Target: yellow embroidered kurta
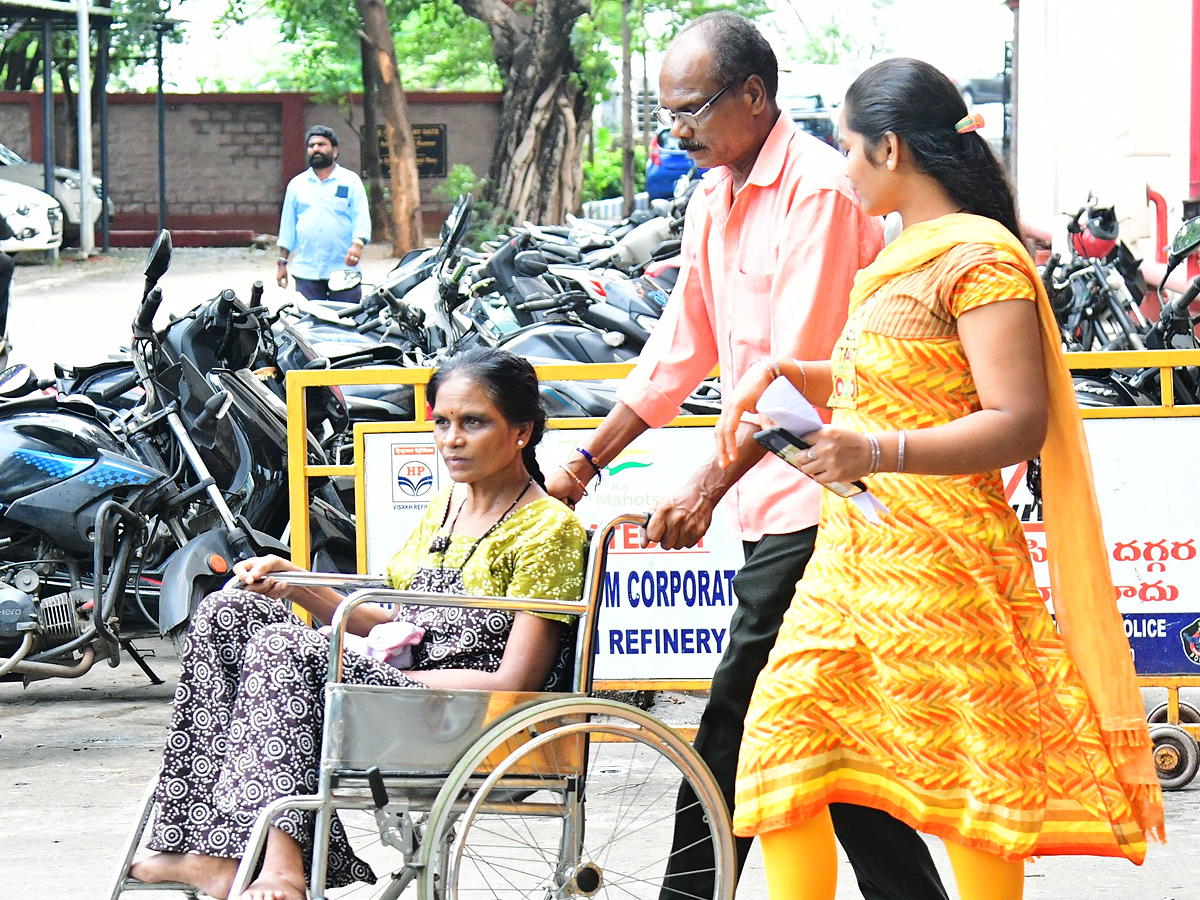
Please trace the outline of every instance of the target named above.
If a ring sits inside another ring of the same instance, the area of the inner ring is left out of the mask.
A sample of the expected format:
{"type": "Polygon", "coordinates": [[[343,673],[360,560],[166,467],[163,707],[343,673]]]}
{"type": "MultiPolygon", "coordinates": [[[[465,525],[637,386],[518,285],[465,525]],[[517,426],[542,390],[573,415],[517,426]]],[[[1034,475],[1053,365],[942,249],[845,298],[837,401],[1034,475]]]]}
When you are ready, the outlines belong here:
{"type": "MultiPolygon", "coordinates": [[[[868,478],[871,490],[891,510],[880,525],[870,525],[850,502],[826,491],[817,546],[753,696],[741,749],[733,827],[743,836],[801,823],[831,801],[881,808],[920,830],[1009,858],[1068,852],[1144,858],[1146,843],[1106,754],[1083,683],[1037,590],[1022,527],[1006,500],[999,470],[957,477],[882,473],[868,478]]],[[[955,322],[967,310],[998,300],[1033,301],[1035,290],[1007,250],[992,245],[962,244],[887,284],[855,306],[832,359],[834,424],[865,432],[912,431],[949,422],[981,408],[955,322]]]]}

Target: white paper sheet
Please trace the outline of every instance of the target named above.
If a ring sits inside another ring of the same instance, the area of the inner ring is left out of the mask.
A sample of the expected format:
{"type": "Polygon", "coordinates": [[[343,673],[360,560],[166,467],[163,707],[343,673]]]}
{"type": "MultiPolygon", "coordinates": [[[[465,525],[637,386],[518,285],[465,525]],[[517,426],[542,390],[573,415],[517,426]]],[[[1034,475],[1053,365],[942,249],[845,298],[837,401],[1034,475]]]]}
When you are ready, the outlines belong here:
{"type": "MultiPolygon", "coordinates": [[[[824,424],[816,410],[788,379],[781,377],[772,382],[763,393],[757,405],[758,413],[800,438],[821,428],[824,424]]],[[[868,520],[875,524],[880,523],[880,515],[888,513],[888,508],[868,491],[854,495],[849,498],[859,509],[868,520]]]]}

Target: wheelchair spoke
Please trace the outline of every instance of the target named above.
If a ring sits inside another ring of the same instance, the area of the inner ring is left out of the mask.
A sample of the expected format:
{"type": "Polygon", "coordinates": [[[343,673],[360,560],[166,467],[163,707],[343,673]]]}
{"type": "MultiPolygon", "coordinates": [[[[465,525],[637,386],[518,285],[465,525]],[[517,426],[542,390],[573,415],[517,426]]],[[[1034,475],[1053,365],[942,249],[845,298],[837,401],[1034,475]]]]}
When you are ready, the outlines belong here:
{"type": "MultiPolygon", "coordinates": [[[[445,885],[436,900],[570,900],[593,897],[615,900],[658,900],[671,854],[677,795],[685,784],[700,796],[697,778],[708,776],[653,729],[630,726],[626,721],[595,726],[602,736],[583,743],[580,734],[591,726],[587,723],[539,730],[529,728],[525,745],[511,753],[457,823],[443,866],[445,885]],[[561,802],[546,802],[546,792],[518,797],[518,802],[505,805],[505,776],[518,785],[540,777],[566,783],[561,802]],[[584,745],[588,748],[586,765],[579,756],[584,745]]],[[[733,863],[719,835],[722,817],[698,799],[694,803],[713,824],[708,841],[728,868],[733,863]]],[[[716,872],[700,862],[698,873],[716,872]]]]}

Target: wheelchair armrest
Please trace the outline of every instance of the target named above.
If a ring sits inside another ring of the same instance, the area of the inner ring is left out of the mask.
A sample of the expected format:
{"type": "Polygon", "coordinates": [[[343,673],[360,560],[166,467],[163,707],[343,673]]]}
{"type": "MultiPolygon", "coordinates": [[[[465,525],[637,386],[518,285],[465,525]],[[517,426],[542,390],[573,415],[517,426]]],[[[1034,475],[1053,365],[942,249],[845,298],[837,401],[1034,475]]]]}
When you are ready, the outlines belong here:
{"type": "Polygon", "coordinates": [[[333,573],[282,572],[272,574],[280,583],[299,586],[318,586],[344,590],[354,588],[353,592],[339,604],[331,623],[329,668],[327,674],[327,682],[340,682],[342,677],[342,652],[346,627],[353,610],[364,603],[418,604],[428,606],[466,607],[506,610],[516,612],[563,614],[579,617],[587,614],[590,605],[581,601],[562,601],[519,598],[458,595],[388,589],[384,577],[357,574],[347,575],[333,573]]]}

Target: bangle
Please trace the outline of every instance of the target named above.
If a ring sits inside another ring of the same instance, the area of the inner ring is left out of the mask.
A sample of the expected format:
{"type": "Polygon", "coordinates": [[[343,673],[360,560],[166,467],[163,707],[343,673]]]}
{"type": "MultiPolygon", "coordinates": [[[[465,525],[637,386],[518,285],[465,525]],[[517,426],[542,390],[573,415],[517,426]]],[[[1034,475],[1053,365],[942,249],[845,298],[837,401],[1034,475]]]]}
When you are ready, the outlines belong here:
{"type": "Polygon", "coordinates": [[[800,392],[802,395],[806,394],[807,386],[807,375],[803,363],[797,359],[793,359],[793,361],[799,370],[802,381],[800,392]]]}
{"type": "Polygon", "coordinates": [[[288,259],[284,257],[279,257],[277,261],[279,265],[280,264],[283,265],[287,265],[288,261],[288,259]]]}
{"type": "Polygon", "coordinates": [[[774,359],[768,357],[763,360],[768,369],[772,374],[774,379],[777,379],[783,375],[778,364],[774,359]]]}
{"type": "Polygon", "coordinates": [[[559,468],[566,472],[568,475],[580,488],[584,497],[588,496],[585,483],[578,478],[565,464],[560,464],[559,468]]]}
{"type": "Polygon", "coordinates": [[[878,472],[881,460],[881,450],[879,442],[873,433],[865,433],[870,446],[870,457],[869,468],[866,474],[873,475],[878,472]]]}
{"type": "Polygon", "coordinates": [[[898,432],[897,454],[896,473],[904,473],[906,438],[906,432],[902,430],[898,432]]]}
{"type": "Polygon", "coordinates": [[[591,453],[587,450],[581,447],[576,447],[577,452],[583,456],[591,466],[595,472],[598,485],[602,479],[602,468],[597,462],[591,453]]]}

